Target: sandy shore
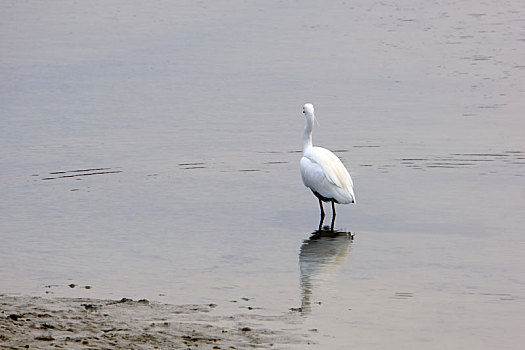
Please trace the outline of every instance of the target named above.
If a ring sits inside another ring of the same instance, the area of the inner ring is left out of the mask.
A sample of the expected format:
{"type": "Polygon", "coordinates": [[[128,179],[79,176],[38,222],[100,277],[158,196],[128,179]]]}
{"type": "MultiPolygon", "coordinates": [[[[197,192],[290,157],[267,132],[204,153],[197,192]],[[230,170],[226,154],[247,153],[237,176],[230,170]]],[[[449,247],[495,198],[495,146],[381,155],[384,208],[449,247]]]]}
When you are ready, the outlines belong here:
{"type": "Polygon", "coordinates": [[[22,296],[0,295],[0,348],[13,349],[47,349],[52,348],[85,349],[231,349],[262,348],[285,349],[294,344],[307,344],[306,336],[299,331],[300,315],[292,311],[279,316],[262,316],[254,312],[225,316],[217,314],[218,305],[172,305],[150,302],[144,299],[136,301],[124,298],[120,300],[103,300],[80,298],[46,298],[22,296]]]}

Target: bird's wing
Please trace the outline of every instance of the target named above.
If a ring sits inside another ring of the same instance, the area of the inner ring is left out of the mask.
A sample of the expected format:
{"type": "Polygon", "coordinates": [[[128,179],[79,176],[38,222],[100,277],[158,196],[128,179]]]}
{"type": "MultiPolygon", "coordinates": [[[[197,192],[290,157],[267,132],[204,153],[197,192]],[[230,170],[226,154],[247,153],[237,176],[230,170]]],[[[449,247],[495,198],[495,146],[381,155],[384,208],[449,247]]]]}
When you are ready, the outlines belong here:
{"type": "Polygon", "coordinates": [[[320,165],[314,162],[310,158],[303,156],[300,162],[300,167],[302,179],[304,184],[309,188],[313,190],[318,192],[321,190],[321,186],[327,181],[327,179],[323,170],[320,165]]]}
{"type": "MultiPolygon", "coordinates": [[[[341,166],[345,174],[341,175],[337,175],[337,171],[332,171],[324,169],[320,164],[314,161],[305,154],[301,160],[301,167],[300,165],[302,180],[306,187],[325,198],[333,198],[339,203],[345,204],[355,202],[355,196],[353,191],[351,179],[349,175],[345,178],[347,172],[341,162],[341,166]]],[[[340,162],[337,157],[335,158],[340,162]]]]}
{"type": "Polygon", "coordinates": [[[330,151],[321,147],[313,147],[304,155],[311,161],[319,165],[327,179],[336,186],[345,189],[353,189],[353,182],[348,172],[338,157],[330,151]]]}

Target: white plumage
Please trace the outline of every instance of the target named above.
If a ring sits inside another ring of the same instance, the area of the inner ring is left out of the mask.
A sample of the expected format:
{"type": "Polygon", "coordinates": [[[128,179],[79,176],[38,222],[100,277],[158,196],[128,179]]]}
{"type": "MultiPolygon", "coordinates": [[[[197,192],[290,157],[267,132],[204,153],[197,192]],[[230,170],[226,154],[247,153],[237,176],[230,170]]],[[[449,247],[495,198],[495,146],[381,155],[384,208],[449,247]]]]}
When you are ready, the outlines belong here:
{"type": "Polygon", "coordinates": [[[355,203],[356,201],[353,189],[353,182],[347,170],[338,157],[330,151],[321,147],[314,147],[312,144],[312,134],[315,117],[314,112],[314,106],[308,103],[303,106],[303,112],[306,118],[306,126],[304,130],[303,141],[303,156],[300,162],[300,169],[302,178],[304,185],[310,189],[319,200],[321,212],[321,220],[319,226],[321,231],[324,218],[324,212],[322,202],[332,202],[332,213],[333,211],[331,229],[332,231],[336,216],[334,203],[342,204],[355,203]]]}

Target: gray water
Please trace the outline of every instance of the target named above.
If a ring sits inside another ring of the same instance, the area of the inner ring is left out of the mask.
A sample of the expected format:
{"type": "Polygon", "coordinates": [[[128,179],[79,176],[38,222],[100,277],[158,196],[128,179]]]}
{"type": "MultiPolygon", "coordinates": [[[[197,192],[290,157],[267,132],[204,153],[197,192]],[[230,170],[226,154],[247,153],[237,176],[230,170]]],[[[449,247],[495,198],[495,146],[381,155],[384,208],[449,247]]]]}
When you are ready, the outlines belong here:
{"type": "Polygon", "coordinates": [[[217,303],[217,312],[246,312],[244,299],[260,313],[276,314],[302,308],[302,326],[319,348],[404,349],[518,349],[524,341],[525,191],[525,94],[525,9],[521,1],[481,4],[477,1],[425,2],[242,2],[72,2],[5,1],[0,4],[0,197],[0,293],[108,298],[144,298],[169,303],[217,303]],[[313,102],[320,125],[314,131],[314,144],[331,149],[345,162],[354,180],[358,205],[337,206],[336,237],[310,237],[318,226],[319,210],[316,198],[301,183],[298,171],[304,118],[301,112],[304,102],[313,102]]]}

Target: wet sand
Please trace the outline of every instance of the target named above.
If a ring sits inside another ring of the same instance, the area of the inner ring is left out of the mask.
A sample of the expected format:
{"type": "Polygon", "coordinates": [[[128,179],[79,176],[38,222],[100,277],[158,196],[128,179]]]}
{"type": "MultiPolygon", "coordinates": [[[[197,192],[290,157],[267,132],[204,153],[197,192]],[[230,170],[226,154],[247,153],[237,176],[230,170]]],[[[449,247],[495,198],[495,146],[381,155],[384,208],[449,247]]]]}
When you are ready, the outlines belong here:
{"type": "Polygon", "coordinates": [[[225,316],[219,316],[214,311],[221,306],[215,304],[203,305],[172,305],[151,302],[145,299],[137,300],[126,298],[119,300],[104,300],[84,298],[49,298],[21,296],[0,295],[0,347],[8,349],[18,349],[22,348],[37,349],[62,348],[73,349],[173,349],[192,348],[205,349],[286,348],[293,344],[307,344],[306,336],[294,331],[294,324],[300,316],[297,312],[291,312],[278,316],[262,316],[256,312],[225,316]],[[272,328],[271,324],[280,326],[284,322],[288,327],[272,328]]]}

